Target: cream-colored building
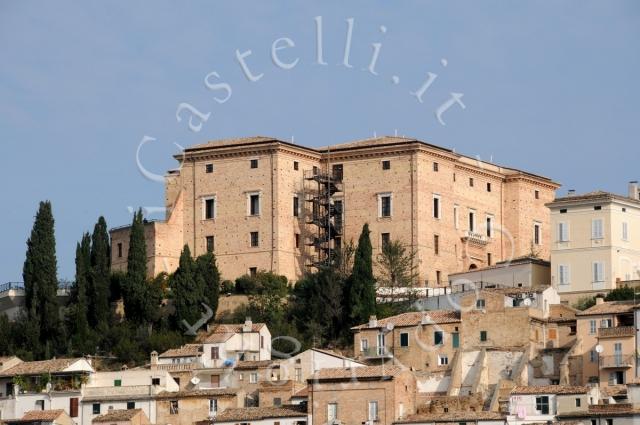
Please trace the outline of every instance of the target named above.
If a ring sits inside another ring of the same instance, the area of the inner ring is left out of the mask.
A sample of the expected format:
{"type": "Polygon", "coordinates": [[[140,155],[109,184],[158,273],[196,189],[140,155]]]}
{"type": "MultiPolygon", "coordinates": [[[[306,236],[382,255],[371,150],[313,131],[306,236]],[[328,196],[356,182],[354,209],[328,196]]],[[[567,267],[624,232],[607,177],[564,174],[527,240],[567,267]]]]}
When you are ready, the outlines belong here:
{"type": "MultiPolygon", "coordinates": [[[[550,221],[547,203],[551,202],[559,185],[548,178],[478,160],[411,138],[383,137],[313,149],[266,136],[213,141],[188,148],[175,157],[180,167],[166,175],[166,222],[150,222],[146,231],[150,274],[175,270],[181,247],[188,243],[193,255],[214,251],[223,277],[229,279],[263,270],[272,271],[296,281],[315,262],[322,261],[337,247],[351,240],[356,241],[364,224],[369,223],[375,256],[381,252],[383,244],[390,240],[400,240],[418,253],[420,284],[435,287],[448,285],[448,274],[491,265],[499,261],[536,253],[543,259],[549,259],[550,221]]],[[[112,230],[112,266],[114,270],[125,270],[129,233],[126,227],[112,230]]]]}
{"type": "Polygon", "coordinates": [[[600,191],[577,195],[571,192],[566,196],[560,197],[548,204],[551,211],[551,222],[553,229],[551,244],[551,268],[552,282],[565,300],[573,300],[591,292],[606,291],[616,288],[618,282],[638,279],[640,267],[640,200],[637,183],[631,182],[628,197],[600,191]]]}

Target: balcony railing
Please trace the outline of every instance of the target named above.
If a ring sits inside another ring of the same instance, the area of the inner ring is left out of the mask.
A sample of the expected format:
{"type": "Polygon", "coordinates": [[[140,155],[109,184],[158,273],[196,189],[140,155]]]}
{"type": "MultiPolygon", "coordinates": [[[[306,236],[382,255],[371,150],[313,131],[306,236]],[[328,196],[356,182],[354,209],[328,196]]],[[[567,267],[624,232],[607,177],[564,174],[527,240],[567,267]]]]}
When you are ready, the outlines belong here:
{"type": "Polygon", "coordinates": [[[161,363],[157,364],[157,370],[176,371],[187,371],[196,369],[200,369],[204,366],[199,362],[192,362],[190,363],[169,363],[163,364],[161,363]]]}
{"type": "Polygon", "coordinates": [[[634,355],[613,355],[611,356],[600,356],[600,360],[599,363],[601,368],[628,368],[632,367],[635,361],[634,355]]]}
{"type": "Polygon", "coordinates": [[[385,347],[370,347],[362,351],[362,356],[367,359],[371,359],[392,358],[393,354],[385,347]]]}
{"type": "Polygon", "coordinates": [[[465,231],[462,237],[462,240],[466,242],[471,242],[484,245],[488,243],[488,241],[487,236],[481,233],[479,233],[467,230],[468,231],[465,231]]]}
{"type": "Polygon", "coordinates": [[[635,328],[632,326],[621,326],[617,327],[598,328],[598,338],[616,337],[620,337],[635,336],[635,328]]]}

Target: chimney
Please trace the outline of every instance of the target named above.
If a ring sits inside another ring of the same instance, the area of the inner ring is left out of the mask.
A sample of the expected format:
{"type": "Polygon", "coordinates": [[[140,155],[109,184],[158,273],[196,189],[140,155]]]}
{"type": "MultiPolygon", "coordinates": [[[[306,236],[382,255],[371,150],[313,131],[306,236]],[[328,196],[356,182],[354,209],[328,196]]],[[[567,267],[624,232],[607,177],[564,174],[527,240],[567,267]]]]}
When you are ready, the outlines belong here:
{"type": "Polygon", "coordinates": [[[246,317],[242,330],[244,332],[251,332],[252,330],[252,321],[250,317],[246,317]]]}
{"type": "Polygon", "coordinates": [[[569,189],[568,192],[567,196],[575,196],[576,192],[575,189],[569,189]]]}
{"type": "Polygon", "coordinates": [[[154,351],[151,352],[150,361],[151,369],[156,369],[158,364],[158,352],[154,350],[154,351]]]}
{"type": "Polygon", "coordinates": [[[367,325],[371,328],[373,328],[377,327],[378,323],[377,322],[377,318],[375,315],[371,315],[369,319],[369,325],[367,325]]]}
{"type": "Polygon", "coordinates": [[[630,181],[628,187],[628,194],[629,198],[631,198],[635,200],[640,200],[640,193],[638,183],[638,181],[630,181]]]}
{"type": "Polygon", "coordinates": [[[596,296],[595,301],[596,301],[596,305],[599,305],[604,303],[604,299],[601,295],[597,295],[599,296],[596,296]]]}

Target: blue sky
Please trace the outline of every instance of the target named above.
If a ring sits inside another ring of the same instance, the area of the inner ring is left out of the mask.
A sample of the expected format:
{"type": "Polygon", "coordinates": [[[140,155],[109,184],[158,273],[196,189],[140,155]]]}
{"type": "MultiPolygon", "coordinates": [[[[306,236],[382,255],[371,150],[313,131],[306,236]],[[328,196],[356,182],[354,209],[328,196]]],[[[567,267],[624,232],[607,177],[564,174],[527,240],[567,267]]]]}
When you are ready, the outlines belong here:
{"type": "Polygon", "coordinates": [[[22,0],[0,2],[0,134],[2,170],[0,224],[0,281],[20,281],[27,240],[39,200],[50,199],[55,211],[59,278],[73,279],[75,242],[91,228],[100,214],[105,216],[110,227],[130,222],[129,206],[163,206],[163,185],[145,178],[136,167],[135,152],[144,135],[157,139],[142,146],[140,160],[147,169],[159,174],[175,166],[176,143],[184,146],[222,137],[267,135],[315,146],[397,132],[468,154],[548,176],[565,185],[559,191],[601,189],[624,193],[629,180],[640,179],[637,163],[640,154],[638,109],[640,64],[640,4],[636,1],[403,1],[325,1],[321,2],[199,1],[180,3],[167,1],[39,2],[22,0]],[[183,101],[210,115],[198,133],[188,130],[188,112],[179,123],[175,110],[183,101]],[[203,78],[214,70],[232,89],[232,96],[223,105],[215,101],[226,93],[207,89],[203,78]],[[283,63],[300,59],[294,69],[280,69],[271,60],[271,43],[285,36],[296,45],[277,52],[283,63]],[[435,112],[453,93],[462,93],[465,110],[455,104],[443,114],[445,127],[436,121],[435,112]],[[242,73],[235,52],[253,51],[246,61],[254,74],[263,73],[261,80],[252,83],[242,73]],[[316,63],[316,16],[322,16],[324,66],[316,63]],[[348,68],[343,63],[348,17],[354,19],[348,68]],[[426,81],[428,73],[438,74],[420,102],[412,94],[426,81]],[[381,43],[374,75],[367,71],[374,49],[371,43],[381,43]]]}

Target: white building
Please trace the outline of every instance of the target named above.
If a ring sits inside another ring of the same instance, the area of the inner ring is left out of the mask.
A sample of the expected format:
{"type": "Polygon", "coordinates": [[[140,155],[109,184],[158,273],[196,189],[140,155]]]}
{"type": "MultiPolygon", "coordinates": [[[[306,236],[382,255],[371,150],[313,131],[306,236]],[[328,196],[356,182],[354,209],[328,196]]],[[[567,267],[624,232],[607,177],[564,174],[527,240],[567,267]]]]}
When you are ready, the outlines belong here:
{"type": "Polygon", "coordinates": [[[311,348],[287,359],[279,360],[280,379],[285,380],[291,380],[301,383],[305,383],[310,376],[321,369],[330,368],[348,368],[364,366],[364,364],[355,360],[340,355],[332,351],[314,348],[311,348]]]}
{"type": "Polygon", "coordinates": [[[526,424],[541,423],[546,423],[555,421],[556,415],[564,413],[581,411],[585,412],[588,411],[590,390],[588,387],[576,386],[552,385],[544,386],[525,386],[515,387],[511,393],[509,401],[509,414],[506,419],[510,423],[526,424]]]}

